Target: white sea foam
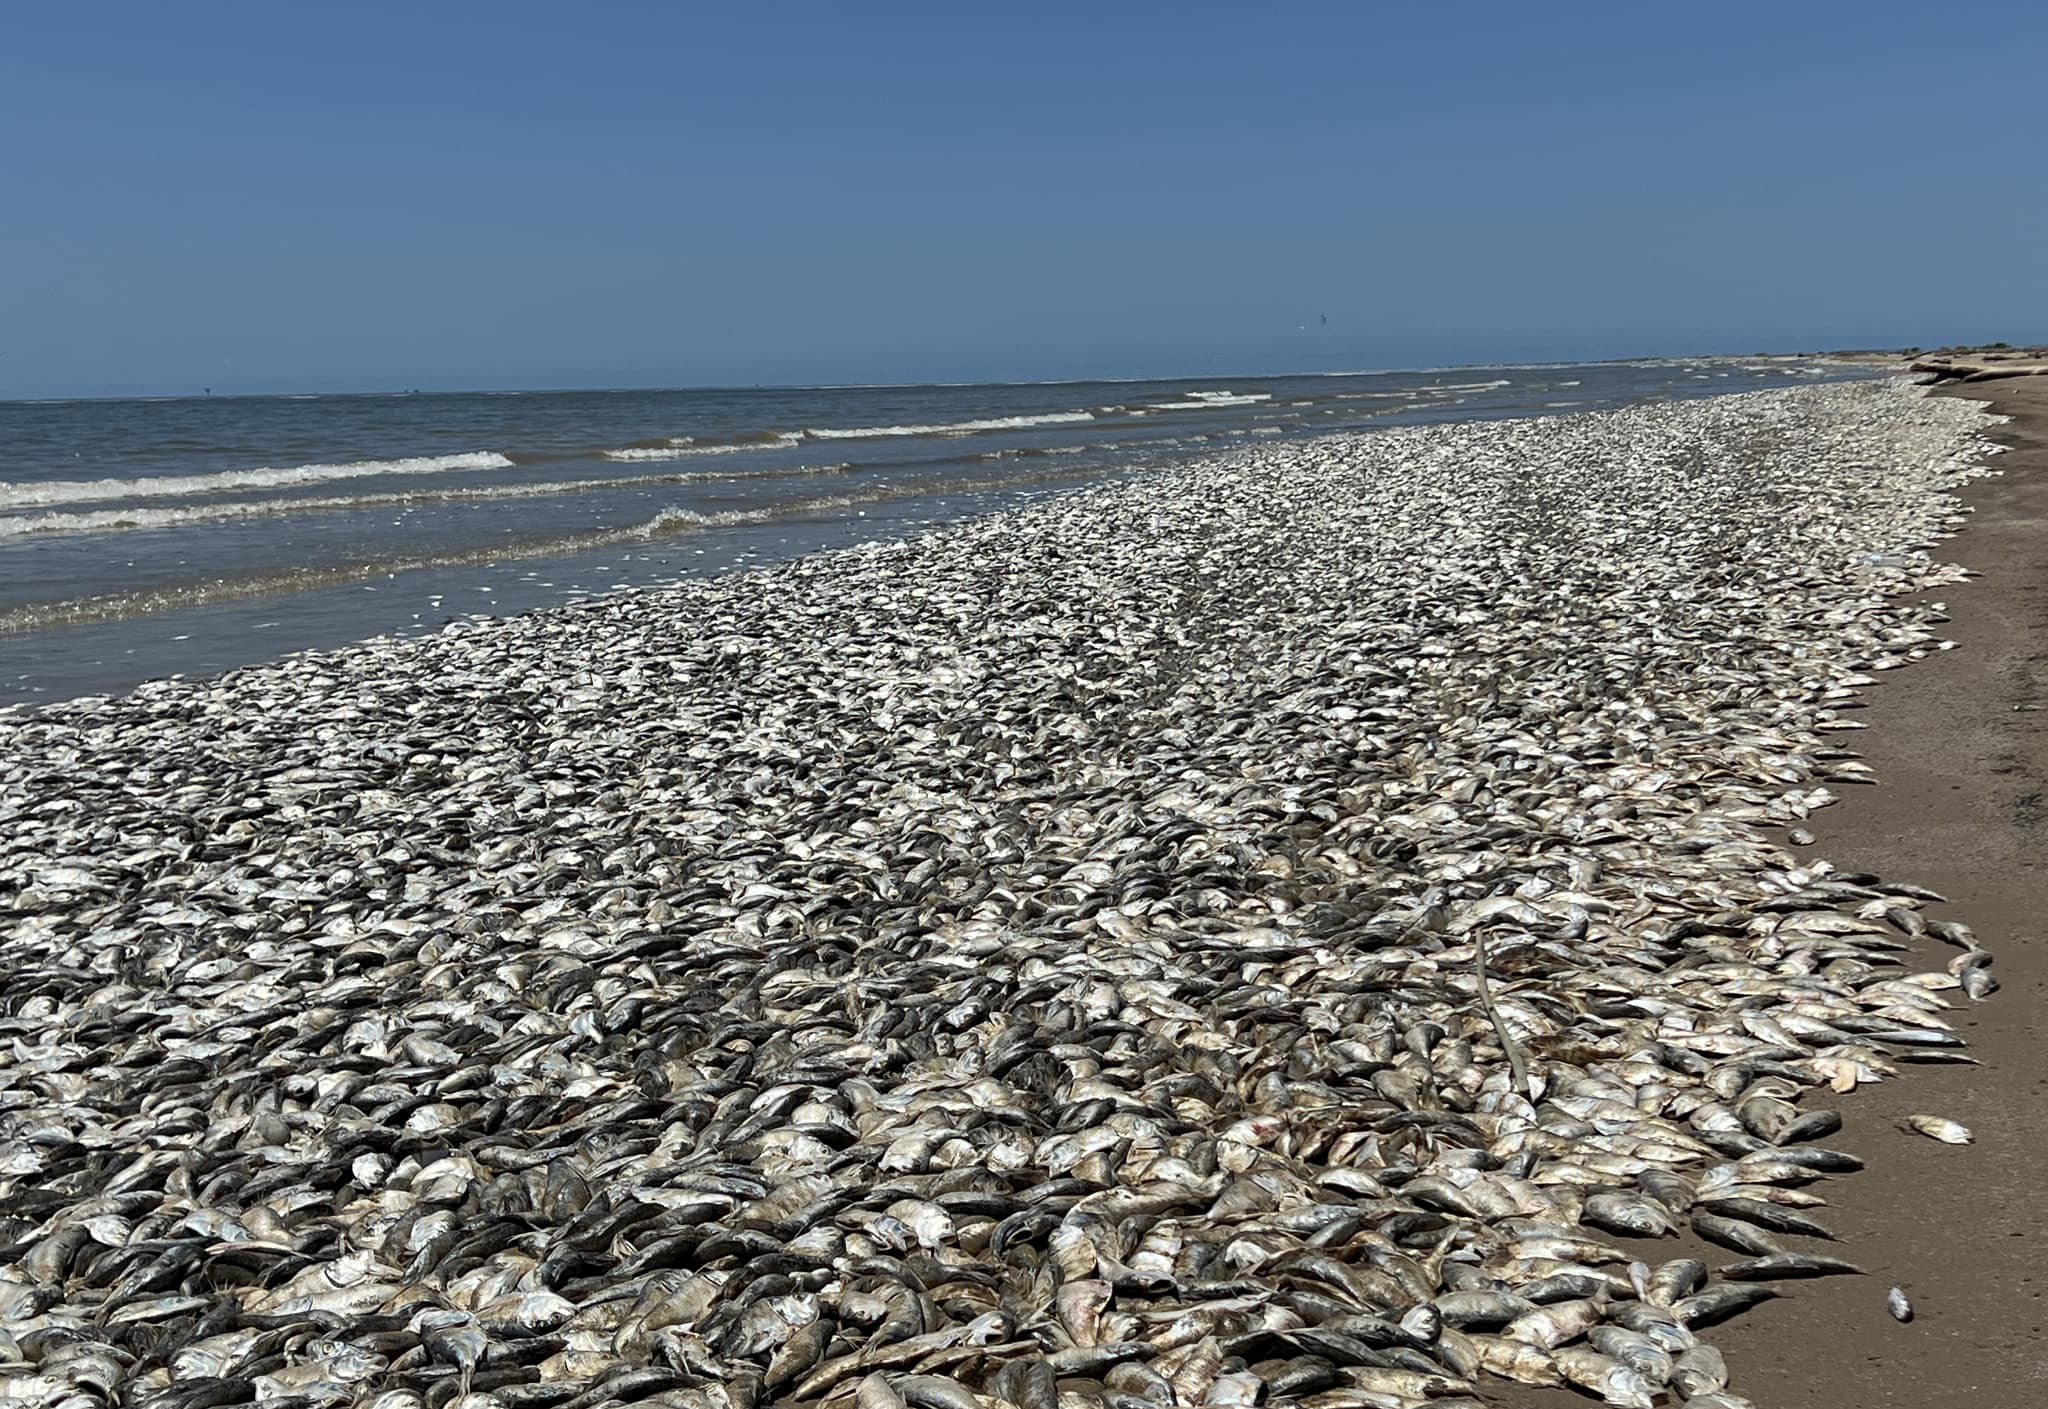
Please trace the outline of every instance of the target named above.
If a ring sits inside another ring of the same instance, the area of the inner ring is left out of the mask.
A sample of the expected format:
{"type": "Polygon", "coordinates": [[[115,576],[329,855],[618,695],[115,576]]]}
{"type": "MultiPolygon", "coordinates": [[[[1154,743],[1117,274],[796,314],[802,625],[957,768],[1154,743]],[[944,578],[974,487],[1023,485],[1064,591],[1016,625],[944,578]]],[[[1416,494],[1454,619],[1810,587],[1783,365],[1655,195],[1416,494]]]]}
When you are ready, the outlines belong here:
{"type": "Polygon", "coordinates": [[[460,454],[229,471],[199,475],[124,478],[83,481],[0,483],[0,507],[29,507],[138,498],[174,497],[290,486],[361,477],[413,475],[507,468],[514,462],[496,452],[472,452],[460,454]]]}
{"type": "Polygon", "coordinates": [[[695,437],[675,437],[667,445],[626,447],[601,452],[601,458],[614,461],[663,461],[703,455],[724,454],[765,449],[785,449],[799,445],[804,437],[800,433],[784,432],[768,437],[743,441],[699,442],[695,437]]]}
{"type": "Polygon", "coordinates": [[[1081,423],[1095,420],[1093,413],[1083,411],[972,420],[952,423],[900,425],[846,428],[813,428],[802,432],[806,438],[824,440],[966,434],[1048,425],[1081,423]]]}
{"type": "Polygon", "coordinates": [[[633,462],[638,461],[663,461],[683,458],[691,456],[716,453],[733,447],[699,447],[672,446],[668,447],[632,447],[601,451],[601,458],[611,461],[633,462]]]}
{"type": "Polygon", "coordinates": [[[1075,455],[1112,448],[1104,445],[1084,445],[1038,449],[1002,449],[981,452],[973,457],[978,460],[1005,460],[1021,458],[1048,458],[1075,455]]]}
{"type": "Polygon", "coordinates": [[[710,526],[721,521],[737,522],[748,516],[744,513],[710,516],[677,507],[668,507],[661,510],[651,519],[631,530],[635,534],[652,537],[690,527],[710,526]]]}
{"type": "Polygon", "coordinates": [[[718,483],[765,478],[808,478],[844,474],[854,467],[843,461],[829,464],[749,472],[731,471],[652,474],[579,480],[507,484],[422,491],[402,491],[349,496],[220,501],[171,507],[138,506],[0,517],[0,539],[42,534],[95,533],[158,529],[235,520],[333,512],[348,512],[404,506],[548,497],[637,488],[718,483]]]}
{"type": "Polygon", "coordinates": [[[1220,391],[1216,392],[1197,392],[1189,394],[1189,399],[1146,404],[1151,410],[1190,410],[1211,409],[1260,403],[1271,400],[1271,393],[1239,393],[1220,391]]]}
{"type": "Polygon", "coordinates": [[[1437,384],[1421,389],[1430,392],[1453,392],[1490,390],[1511,385],[1510,379],[1497,379],[1483,382],[1455,384],[1437,384]]]}

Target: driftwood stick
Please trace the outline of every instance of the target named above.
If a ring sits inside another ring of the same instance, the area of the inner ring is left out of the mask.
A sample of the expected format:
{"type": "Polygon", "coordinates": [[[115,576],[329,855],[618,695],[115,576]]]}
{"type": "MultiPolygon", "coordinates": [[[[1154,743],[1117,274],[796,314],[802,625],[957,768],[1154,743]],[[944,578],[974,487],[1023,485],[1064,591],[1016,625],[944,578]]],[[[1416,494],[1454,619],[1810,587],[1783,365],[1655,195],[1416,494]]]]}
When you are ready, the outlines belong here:
{"type": "Polygon", "coordinates": [[[1472,934],[1475,950],[1474,966],[1479,1000],[1497,1035],[1509,1064],[1519,1093],[1532,1100],[1536,1097],[1530,1085],[1526,1060],[1520,1046],[1513,1038],[1493,1003],[1488,979],[1487,954],[1482,930],[1474,928],[1472,934]]]}

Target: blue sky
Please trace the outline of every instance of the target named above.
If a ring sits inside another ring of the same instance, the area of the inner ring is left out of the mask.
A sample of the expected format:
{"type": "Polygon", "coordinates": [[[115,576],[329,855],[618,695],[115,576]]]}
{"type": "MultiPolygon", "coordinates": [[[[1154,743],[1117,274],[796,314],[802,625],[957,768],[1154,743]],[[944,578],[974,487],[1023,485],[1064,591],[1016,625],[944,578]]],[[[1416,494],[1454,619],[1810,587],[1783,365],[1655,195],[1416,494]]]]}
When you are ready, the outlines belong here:
{"type": "Polygon", "coordinates": [[[9,6],[0,58],[0,396],[344,389],[697,384],[1237,371],[2048,337],[2048,187],[2038,78],[2048,7],[1942,13],[1923,4],[1507,5],[405,5],[20,5],[9,6]]]}

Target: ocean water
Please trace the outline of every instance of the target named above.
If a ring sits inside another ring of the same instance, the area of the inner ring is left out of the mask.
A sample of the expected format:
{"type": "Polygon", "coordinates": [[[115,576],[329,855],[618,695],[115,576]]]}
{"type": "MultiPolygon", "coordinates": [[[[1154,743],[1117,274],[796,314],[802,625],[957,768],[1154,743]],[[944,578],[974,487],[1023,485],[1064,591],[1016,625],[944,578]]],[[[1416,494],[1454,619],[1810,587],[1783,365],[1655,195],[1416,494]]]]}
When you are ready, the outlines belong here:
{"type": "Polygon", "coordinates": [[[166,674],[204,675],[305,649],[437,630],[454,618],[505,614],[757,564],[820,548],[903,534],[1108,478],[1136,476],[1245,443],[1447,420],[1582,412],[1647,401],[1870,375],[1858,367],[1798,359],[1711,359],[1211,379],[906,386],[181,398],[0,403],[0,706],[120,690],[166,674]]]}

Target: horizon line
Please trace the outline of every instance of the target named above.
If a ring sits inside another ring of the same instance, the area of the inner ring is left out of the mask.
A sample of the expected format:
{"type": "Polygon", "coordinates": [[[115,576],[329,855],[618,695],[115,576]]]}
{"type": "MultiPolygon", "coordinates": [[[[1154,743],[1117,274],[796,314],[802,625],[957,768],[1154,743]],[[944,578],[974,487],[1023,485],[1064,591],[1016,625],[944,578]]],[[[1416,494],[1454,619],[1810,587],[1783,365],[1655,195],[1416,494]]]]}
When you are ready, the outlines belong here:
{"type": "Polygon", "coordinates": [[[1467,362],[1410,367],[1394,366],[1313,371],[1243,371],[1195,374],[1043,378],[987,378],[953,382],[926,380],[863,382],[766,381],[751,383],[647,384],[641,385],[352,390],[100,395],[41,397],[0,396],[0,406],[225,400],[606,394],[654,392],[731,392],[781,390],[870,390],[1015,386],[1046,386],[1242,380],[1253,378],[1308,377],[1357,377],[1480,370],[1515,370],[1627,364],[1661,360],[1703,362],[1767,358],[1792,360],[1836,357],[1904,354],[1904,349],[1868,348],[1797,352],[1763,351],[1752,353],[1642,353],[1605,358],[1467,362]]]}

